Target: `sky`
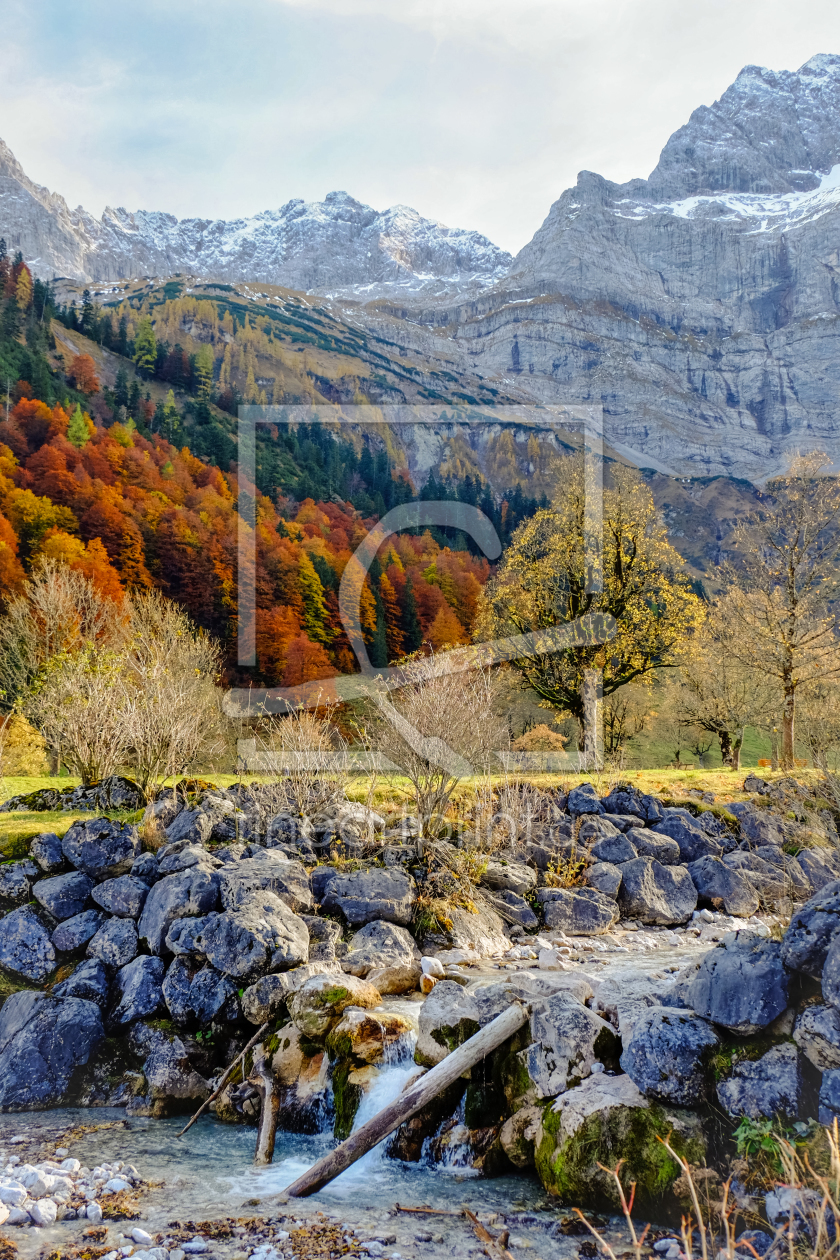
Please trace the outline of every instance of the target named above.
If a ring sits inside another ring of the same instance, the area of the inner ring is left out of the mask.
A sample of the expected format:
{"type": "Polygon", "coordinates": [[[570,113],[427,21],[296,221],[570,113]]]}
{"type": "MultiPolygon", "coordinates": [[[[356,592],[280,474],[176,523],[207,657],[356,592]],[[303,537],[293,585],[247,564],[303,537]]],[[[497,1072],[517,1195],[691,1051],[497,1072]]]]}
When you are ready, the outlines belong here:
{"type": "Polygon", "coordinates": [[[835,0],[579,0],[153,0],[3,0],[4,75],[0,78],[0,133],[31,178],[98,215],[106,205],[167,211],[180,217],[241,218],[297,198],[320,201],[330,190],[343,190],[378,209],[401,203],[452,226],[476,229],[514,253],[530,239],[556,199],[584,168],[618,181],[649,175],[667,138],[698,106],[717,99],[746,63],[795,70],[816,52],[840,53],[840,7],[835,0]]]}

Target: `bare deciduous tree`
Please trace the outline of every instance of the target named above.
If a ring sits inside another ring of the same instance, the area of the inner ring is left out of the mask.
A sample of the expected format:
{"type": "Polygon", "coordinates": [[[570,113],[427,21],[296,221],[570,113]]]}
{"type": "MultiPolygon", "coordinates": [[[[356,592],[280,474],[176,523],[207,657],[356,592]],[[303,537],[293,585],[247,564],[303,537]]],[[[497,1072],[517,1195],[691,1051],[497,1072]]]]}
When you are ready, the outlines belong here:
{"type": "Polygon", "coordinates": [[[130,761],[141,787],[148,794],[157,782],[184,770],[221,730],[221,715],[217,683],[220,667],[219,644],[194,625],[186,612],[155,590],[133,596],[129,602],[129,635],[118,680],[118,707],[122,715],[130,761]]]}

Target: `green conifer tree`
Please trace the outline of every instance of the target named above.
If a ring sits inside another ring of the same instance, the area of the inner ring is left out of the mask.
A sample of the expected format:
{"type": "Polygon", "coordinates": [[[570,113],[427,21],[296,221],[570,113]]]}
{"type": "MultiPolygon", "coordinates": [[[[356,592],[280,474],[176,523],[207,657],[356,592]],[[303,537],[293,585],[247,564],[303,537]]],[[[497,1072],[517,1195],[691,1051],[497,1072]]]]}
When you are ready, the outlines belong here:
{"type": "Polygon", "coordinates": [[[298,582],[304,608],[303,627],[311,640],[327,645],[332,638],[328,625],[328,616],[324,596],[324,588],[309,556],[303,553],[298,564],[298,582]]]}
{"type": "Polygon", "coordinates": [[[144,315],[138,324],[134,341],[133,359],[139,370],[146,375],[151,375],[155,369],[157,357],[157,345],[150,317],[144,315]]]}
{"type": "Polygon", "coordinates": [[[83,448],[89,440],[90,434],[80,406],[78,403],[70,418],[68,428],[67,437],[70,443],[79,449],[83,448]]]}

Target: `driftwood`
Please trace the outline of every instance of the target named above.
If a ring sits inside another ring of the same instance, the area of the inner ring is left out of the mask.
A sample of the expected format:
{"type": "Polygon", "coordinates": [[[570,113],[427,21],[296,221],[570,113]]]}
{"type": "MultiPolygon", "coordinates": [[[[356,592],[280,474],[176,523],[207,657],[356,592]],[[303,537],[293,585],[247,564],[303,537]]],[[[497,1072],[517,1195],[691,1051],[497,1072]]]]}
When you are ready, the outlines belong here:
{"type": "Polygon", "coordinates": [[[270,1069],[264,1046],[261,1045],[254,1054],[252,1075],[248,1078],[250,1084],[254,1085],[261,1097],[261,1108],[255,1156],[255,1163],[259,1165],[271,1164],[273,1158],[280,1103],[279,1093],[274,1075],[270,1069]]]}
{"type": "Polygon", "coordinates": [[[317,1192],[389,1135],[416,1112],[426,1105],[470,1068],[478,1063],[517,1032],[530,1016],[526,1007],[515,1001],[509,1008],[454,1051],[407,1090],[394,1102],[380,1112],[284,1191],[291,1197],[303,1197],[317,1192]]]}
{"type": "Polygon", "coordinates": [[[394,1209],[399,1212],[439,1216],[459,1217],[466,1218],[470,1222],[477,1237],[485,1246],[485,1254],[493,1260],[515,1260],[507,1248],[509,1240],[509,1231],[505,1230],[495,1238],[469,1209],[465,1208],[457,1212],[431,1208],[426,1206],[414,1207],[403,1206],[397,1203],[394,1209]]]}
{"type": "Polygon", "coordinates": [[[268,1021],[258,1031],[224,1073],[220,1082],[216,1088],[186,1125],[176,1136],[179,1137],[184,1135],[200,1117],[210,1104],[220,1093],[237,1066],[244,1061],[246,1055],[262,1037],[269,1028],[268,1021]]]}

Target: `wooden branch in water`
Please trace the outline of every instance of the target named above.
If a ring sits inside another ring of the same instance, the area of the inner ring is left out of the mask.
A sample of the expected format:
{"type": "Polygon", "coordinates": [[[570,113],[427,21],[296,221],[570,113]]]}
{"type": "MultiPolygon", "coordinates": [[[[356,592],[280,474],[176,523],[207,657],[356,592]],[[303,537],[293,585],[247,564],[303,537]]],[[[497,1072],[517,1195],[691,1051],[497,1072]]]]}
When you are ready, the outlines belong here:
{"type": "Polygon", "coordinates": [[[529,1009],[515,1001],[505,1011],[450,1054],[401,1095],[310,1169],[283,1192],[292,1197],[303,1197],[317,1192],[389,1135],[407,1119],[438,1096],[442,1091],[516,1033],[529,1017],[529,1009]]]}
{"type": "Polygon", "coordinates": [[[219,1095],[237,1066],[244,1061],[246,1055],[262,1037],[270,1027],[266,1021],[224,1073],[220,1083],[185,1126],[176,1136],[181,1137],[187,1132],[203,1113],[214,1099],[219,1095]]]}
{"type": "Polygon", "coordinates": [[[515,1260],[507,1248],[507,1243],[509,1239],[509,1233],[506,1229],[500,1236],[494,1237],[478,1220],[474,1213],[467,1208],[463,1208],[463,1214],[469,1220],[478,1239],[484,1244],[485,1254],[493,1260],[515,1260]]]}

